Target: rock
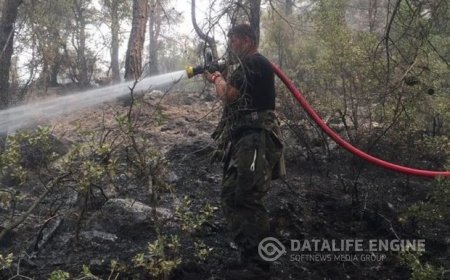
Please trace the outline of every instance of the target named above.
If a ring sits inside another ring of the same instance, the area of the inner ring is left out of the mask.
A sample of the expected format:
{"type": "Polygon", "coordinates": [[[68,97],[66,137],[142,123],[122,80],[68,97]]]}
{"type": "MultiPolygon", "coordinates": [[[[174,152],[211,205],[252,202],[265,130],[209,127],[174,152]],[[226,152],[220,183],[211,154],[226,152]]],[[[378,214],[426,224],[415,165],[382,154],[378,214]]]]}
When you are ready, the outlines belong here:
{"type": "Polygon", "coordinates": [[[167,177],[167,182],[170,184],[174,184],[178,182],[180,178],[179,177],[175,172],[171,171],[171,173],[170,171],[167,177]]]}
{"type": "Polygon", "coordinates": [[[123,174],[120,174],[117,178],[118,182],[122,184],[123,184],[127,183],[128,179],[128,176],[127,175],[122,173],[123,174]]]}
{"type": "Polygon", "coordinates": [[[393,204],[388,202],[386,202],[386,205],[388,209],[394,212],[395,212],[395,208],[393,204]]]}
{"type": "Polygon", "coordinates": [[[179,127],[185,127],[186,126],[186,122],[183,120],[179,120],[175,122],[175,125],[179,127]]]}
{"type": "Polygon", "coordinates": [[[169,124],[162,126],[160,129],[161,132],[172,131],[177,130],[177,125],[174,123],[169,123],[169,124]]]}
{"type": "Polygon", "coordinates": [[[193,137],[197,136],[197,132],[192,130],[189,130],[187,134],[188,134],[189,137],[193,137]]]}
{"type": "Polygon", "coordinates": [[[88,241],[89,242],[95,241],[98,242],[114,242],[116,241],[118,237],[114,234],[94,230],[92,231],[84,231],[80,233],[80,237],[84,240],[88,241]]]}
{"type": "MultiPolygon", "coordinates": [[[[88,244],[92,248],[106,248],[110,247],[118,241],[118,235],[107,232],[96,230],[89,230],[87,231],[83,231],[79,233],[79,240],[84,244],[88,244]]],[[[55,242],[54,246],[59,247],[62,251],[62,248],[67,248],[71,243],[75,241],[75,236],[73,232],[67,232],[60,235],[54,240],[55,242]]]]}
{"type": "Polygon", "coordinates": [[[159,207],[155,209],[143,203],[132,199],[125,199],[119,198],[117,199],[111,199],[106,202],[102,208],[95,214],[91,218],[88,222],[88,228],[92,228],[99,231],[103,231],[112,233],[116,233],[121,230],[128,228],[131,228],[139,224],[153,224],[154,219],[153,212],[155,210],[158,219],[166,220],[172,217],[173,213],[170,209],[159,207]]]}

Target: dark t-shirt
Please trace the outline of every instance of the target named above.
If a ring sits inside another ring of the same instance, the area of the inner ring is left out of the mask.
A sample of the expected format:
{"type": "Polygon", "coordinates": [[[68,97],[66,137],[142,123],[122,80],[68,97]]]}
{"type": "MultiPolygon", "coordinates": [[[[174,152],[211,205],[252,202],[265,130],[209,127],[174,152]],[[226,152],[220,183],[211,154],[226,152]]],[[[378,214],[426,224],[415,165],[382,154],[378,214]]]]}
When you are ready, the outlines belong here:
{"type": "Polygon", "coordinates": [[[256,53],[245,58],[234,72],[232,72],[229,82],[232,86],[238,89],[240,93],[238,100],[229,105],[231,110],[243,113],[248,112],[266,110],[275,110],[275,95],[274,72],[270,62],[262,55],[258,53],[256,53]]]}

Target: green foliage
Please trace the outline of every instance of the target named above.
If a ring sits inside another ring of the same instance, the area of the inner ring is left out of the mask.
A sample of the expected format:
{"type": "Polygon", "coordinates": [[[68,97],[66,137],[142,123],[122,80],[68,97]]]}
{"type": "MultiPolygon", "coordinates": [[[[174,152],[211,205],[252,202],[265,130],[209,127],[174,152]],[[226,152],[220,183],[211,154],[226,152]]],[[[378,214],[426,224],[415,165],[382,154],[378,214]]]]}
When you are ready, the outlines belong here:
{"type": "Polygon", "coordinates": [[[315,28],[318,36],[323,39],[323,41],[329,44],[344,44],[349,41],[343,41],[343,39],[350,39],[350,33],[346,26],[345,16],[346,8],[346,4],[349,0],[339,0],[335,1],[329,0],[323,0],[319,2],[314,14],[313,19],[316,24],[315,28]]]}
{"type": "Polygon", "coordinates": [[[111,143],[99,143],[98,140],[104,132],[93,132],[84,134],[82,131],[81,134],[86,136],[83,142],[74,144],[64,158],[57,162],[57,167],[61,173],[67,172],[71,174],[73,179],[77,182],[77,189],[84,193],[88,192],[92,186],[98,186],[107,185],[110,181],[111,177],[117,173],[117,156],[113,155],[112,150],[111,143]]]}
{"type": "Polygon", "coordinates": [[[416,203],[410,207],[404,214],[404,218],[417,219],[423,222],[446,221],[450,219],[450,180],[447,179],[437,180],[436,187],[429,195],[429,199],[426,201],[421,201],[416,203]]]}
{"type": "Polygon", "coordinates": [[[213,249],[205,244],[202,240],[197,240],[199,241],[195,241],[194,244],[195,256],[200,260],[205,261],[208,257],[213,249]]]}
{"type": "Polygon", "coordinates": [[[119,279],[120,273],[120,272],[125,270],[125,268],[116,260],[111,260],[111,270],[108,278],[101,278],[93,274],[90,269],[89,266],[85,265],[82,266],[81,275],[77,277],[71,277],[69,273],[65,271],[59,270],[53,271],[50,275],[49,280],[58,280],[75,279],[98,280],[108,280],[119,279]]]}
{"type": "Polygon", "coordinates": [[[140,267],[145,269],[149,274],[157,279],[168,279],[171,273],[181,262],[181,257],[179,256],[180,242],[178,236],[173,235],[167,236],[163,235],[159,235],[157,239],[153,243],[149,243],[146,252],[138,254],[133,258],[133,262],[136,267],[140,267]]]}
{"type": "Polygon", "coordinates": [[[47,88],[52,82],[54,86],[56,77],[52,77],[52,71],[61,71],[64,66],[65,59],[63,53],[67,43],[65,40],[70,31],[70,22],[71,18],[67,12],[70,8],[70,0],[50,0],[48,1],[27,1],[23,7],[24,20],[27,27],[24,32],[19,33],[18,40],[25,49],[33,49],[35,56],[31,58],[30,69],[28,70],[32,73],[41,67],[41,72],[38,78],[38,83],[47,88]]]}
{"type": "Polygon", "coordinates": [[[161,125],[167,122],[167,115],[166,117],[160,107],[157,107],[155,113],[154,112],[154,117],[158,125],[161,125]]]}
{"type": "Polygon", "coordinates": [[[57,270],[52,272],[49,278],[49,280],[65,280],[70,279],[70,274],[67,272],[61,270],[57,270]]]}
{"type": "Polygon", "coordinates": [[[2,178],[9,177],[14,180],[17,180],[17,185],[23,185],[26,181],[27,177],[27,173],[21,163],[22,161],[21,147],[20,142],[21,134],[16,136],[8,136],[7,143],[8,141],[8,146],[4,152],[0,156],[0,160],[1,174],[0,174],[2,178]]]}
{"type": "Polygon", "coordinates": [[[82,269],[83,273],[83,278],[93,280],[102,280],[101,278],[96,276],[91,272],[89,267],[87,265],[83,265],[82,269]]]}
{"type": "MultiPolygon", "coordinates": [[[[78,277],[74,278],[77,279],[81,279],[98,280],[103,280],[102,278],[98,277],[91,272],[89,267],[87,265],[83,265],[82,268],[82,276],[78,277]]],[[[57,270],[52,272],[49,278],[49,280],[60,280],[75,279],[71,277],[69,273],[61,270],[57,270]]],[[[110,278],[107,280],[111,279],[111,275],[112,277],[114,271],[114,267],[112,265],[112,270],[110,278]]]]}
{"type": "Polygon", "coordinates": [[[219,208],[211,206],[208,202],[203,208],[195,212],[191,210],[191,204],[192,202],[186,195],[181,201],[180,205],[176,209],[176,214],[179,218],[181,223],[182,229],[191,233],[200,230],[202,226],[210,220],[213,214],[219,208]]]}
{"type": "MultiPolygon", "coordinates": [[[[122,20],[131,18],[131,6],[132,2],[127,0],[103,0],[103,3],[102,10],[105,16],[107,17],[108,21],[111,21],[111,17],[114,17],[113,13],[117,12],[117,17],[122,20]]],[[[107,23],[111,24],[110,22],[107,23]]]]}
{"type": "Polygon", "coordinates": [[[7,209],[10,207],[10,203],[12,199],[12,193],[10,192],[4,191],[6,190],[1,190],[0,193],[0,208],[7,209]]]}
{"type": "Polygon", "coordinates": [[[418,152],[425,155],[429,155],[435,162],[442,163],[442,162],[446,163],[446,159],[450,164],[450,141],[449,137],[445,136],[426,136],[421,139],[417,141],[418,145],[418,152]]]}
{"type": "MultiPolygon", "coordinates": [[[[264,16],[263,24],[265,28],[262,46],[264,54],[277,58],[283,70],[297,84],[313,107],[324,119],[336,122],[346,130],[340,133],[358,147],[376,147],[378,156],[386,159],[395,158],[398,163],[407,162],[421,168],[420,163],[426,160],[438,167],[450,160],[449,150],[450,114],[450,84],[447,79],[450,74],[449,25],[441,16],[448,14],[448,5],[441,1],[430,7],[415,1],[403,0],[396,14],[392,14],[393,4],[388,17],[394,16],[388,28],[384,16],[378,18],[380,29],[371,29],[365,26],[370,19],[362,16],[360,8],[350,1],[319,0],[306,9],[296,9],[297,13],[283,17],[269,14],[264,16]],[[405,78],[416,78],[417,84],[406,85],[405,78]]],[[[289,121],[295,122],[304,118],[296,102],[292,102],[290,94],[278,95],[283,105],[279,107],[289,121]]],[[[373,13],[384,14],[386,7],[380,4],[373,13]]],[[[305,135],[303,130],[294,135],[305,135]]],[[[305,142],[309,147],[316,144],[305,142]]]]}
{"type": "Polygon", "coordinates": [[[411,271],[410,280],[435,280],[444,279],[444,272],[443,268],[437,268],[432,265],[427,263],[423,264],[420,260],[420,252],[409,251],[400,252],[399,256],[403,263],[409,267],[411,271]]]}
{"type": "Polygon", "coordinates": [[[7,147],[4,153],[0,157],[0,166],[3,168],[9,169],[14,173],[11,175],[23,182],[26,178],[26,173],[24,169],[29,168],[37,169],[44,166],[55,159],[58,155],[55,151],[56,144],[52,139],[51,132],[49,127],[38,127],[34,132],[20,131],[13,135],[9,135],[7,139],[7,147]]]}
{"type": "Polygon", "coordinates": [[[118,279],[118,278],[120,275],[120,273],[126,270],[126,266],[120,263],[116,260],[111,260],[111,264],[110,267],[111,271],[108,280],[113,279],[118,279]],[[114,274],[116,276],[113,278],[114,274]]]}
{"type": "Polygon", "coordinates": [[[0,254],[0,271],[5,269],[9,269],[11,266],[13,262],[13,253],[11,253],[5,256],[2,254],[0,254]]]}
{"type": "Polygon", "coordinates": [[[58,155],[54,152],[54,144],[51,137],[51,130],[47,127],[38,127],[35,131],[31,132],[21,131],[13,135],[9,135],[7,139],[7,146],[4,152],[0,154],[0,183],[2,187],[0,190],[0,206],[4,209],[10,209],[12,200],[16,202],[23,200],[25,196],[21,191],[20,187],[22,187],[28,182],[31,174],[31,170],[38,170],[44,167],[57,158],[58,155]]]}

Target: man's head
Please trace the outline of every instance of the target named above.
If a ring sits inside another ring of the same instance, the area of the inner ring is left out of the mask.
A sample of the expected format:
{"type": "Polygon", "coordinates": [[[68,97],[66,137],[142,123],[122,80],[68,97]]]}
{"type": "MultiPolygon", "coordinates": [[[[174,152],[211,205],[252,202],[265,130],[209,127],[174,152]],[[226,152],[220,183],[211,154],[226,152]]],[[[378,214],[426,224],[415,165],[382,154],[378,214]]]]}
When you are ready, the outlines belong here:
{"type": "Polygon", "coordinates": [[[253,53],[257,51],[256,35],[254,31],[249,24],[239,24],[230,29],[228,33],[228,44],[231,51],[239,57],[242,57],[253,53]]]}

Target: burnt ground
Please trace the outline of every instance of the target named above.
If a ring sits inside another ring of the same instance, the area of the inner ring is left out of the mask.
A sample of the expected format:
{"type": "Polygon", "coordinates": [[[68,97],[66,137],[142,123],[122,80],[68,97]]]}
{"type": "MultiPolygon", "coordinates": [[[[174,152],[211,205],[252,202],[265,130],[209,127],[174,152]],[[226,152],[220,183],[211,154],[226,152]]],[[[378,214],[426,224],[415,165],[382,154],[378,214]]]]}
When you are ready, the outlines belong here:
{"type": "MultiPolygon", "coordinates": [[[[17,274],[38,279],[47,279],[54,270],[68,271],[73,279],[81,279],[84,264],[100,279],[113,279],[118,272],[118,279],[165,279],[151,276],[150,270],[135,265],[132,260],[138,253],[147,253],[144,260],[151,261],[153,257],[147,252],[148,243],[154,243],[158,236],[178,236],[179,244],[177,252],[166,242],[165,260],[180,259],[180,264],[165,278],[172,279],[224,279],[224,264],[236,258],[220,207],[221,164],[210,160],[214,145],[209,136],[217,122],[219,105],[207,94],[188,94],[175,92],[166,96],[156,95],[147,99],[150,110],[141,112],[142,132],[154,148],[162,153],[168,165],[164,179],[171,187],[158,192],[158,205],[149,204],[153,194],[143,186],[127,181],[127,174],[117,174],[122,184],[115,188],[104,187],[104,194],[90,204],[80,230],[77,225],[79,212],[70,209],[78,203],[73,191],[56,191],[21,225],[5,237],[0,244],[2,254],[14,253],[14,262],[10,269],[3,269],[0,273],[1,279],[8,279],[17,274]],[[57,211],[50,212],[52,201],[63,201],[57,211]],[[155,123],[153,110],[157,104],[161,114],[155,123]],[[119,266],[111,273],[111,263],[114,259],[119,266]]],[[[333,148],[326,157],[322,148],[313,149],[314,157],[305,157],[306,153],[284,122],[283,131],[288,143],[286,159],[288,170],[286,179],[274,181],[266,200],[271,219],[273,234],[287,249],[287,253],[272,263],[273,279],[410,279],[411,271],[396,252],[356,253],[351,251],[346,253],[293,252],[289,249],[291,240],[367,240],[425,239],[426,249],[420,261],[450,270],[448,222],[437,222],[425,224],[402,217],[406,209],[414,203],[426,200],[435,183],[429,180],[409,177],[367,165],[338,148],[333,148]],[[323,260],[320,256],[333,258],[323,260]]],[[[78,115],[64,116],[54,122],[53,134],[66,145],[79,141],[73,132],[78,122],[94,131],[99,129],[103,119],[113,118],[114,112],[127,109],[119,105],[106,105],[101,108],[88,109],[78,115]]],[[[39,196],[43,189],[31,183],[23,191],[39,196]]],[[[20,202],[15,214],[25,211],[32,200],[20,202]]],[[[153,266],[163,267],[164,263],[155,253],[153,266]]],[[[9,213],[2,209],[2,217],[9,213]]],[[[450,278],[448,271],[443,279],[450,278]]]]}

